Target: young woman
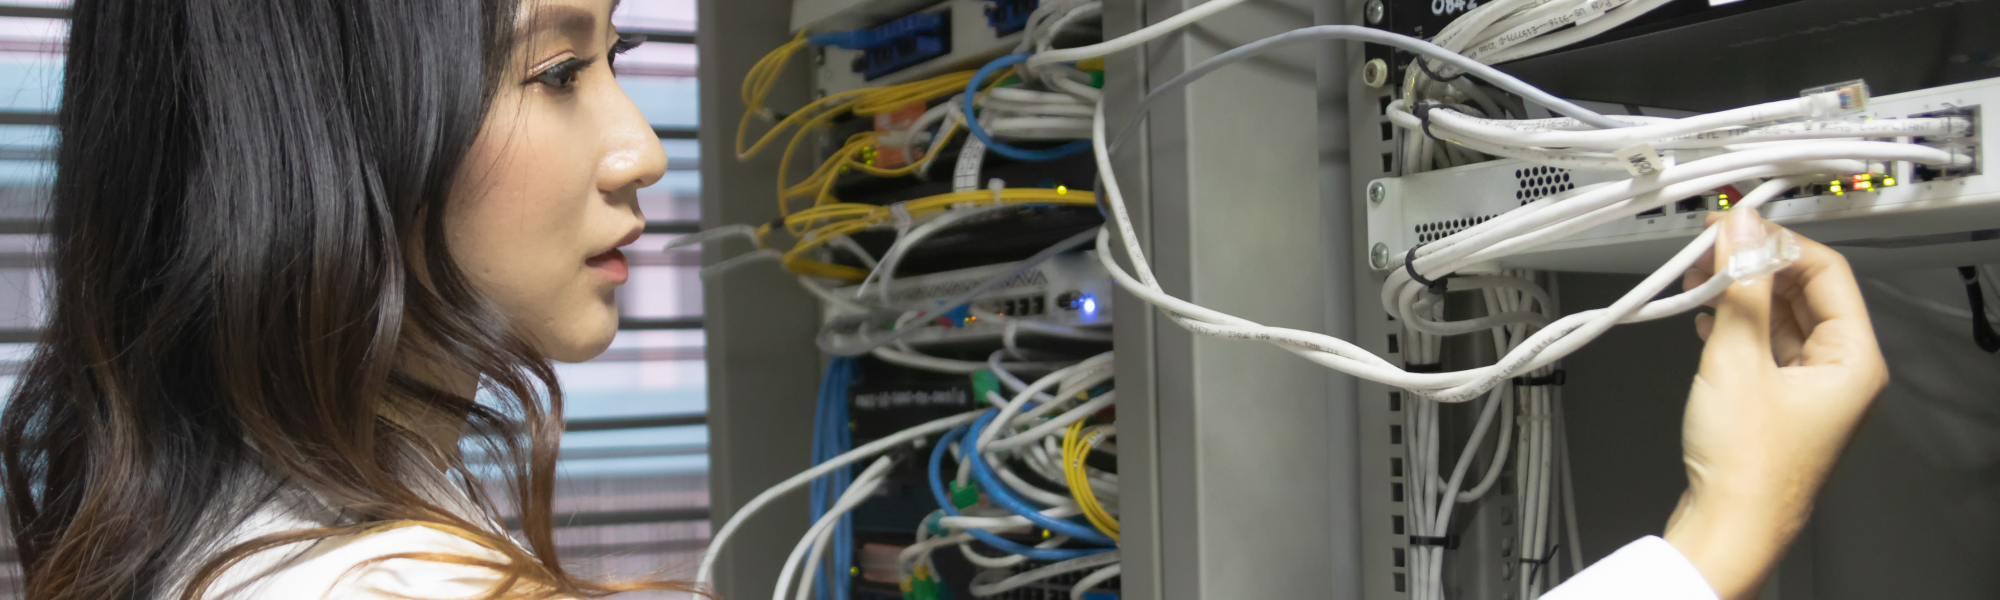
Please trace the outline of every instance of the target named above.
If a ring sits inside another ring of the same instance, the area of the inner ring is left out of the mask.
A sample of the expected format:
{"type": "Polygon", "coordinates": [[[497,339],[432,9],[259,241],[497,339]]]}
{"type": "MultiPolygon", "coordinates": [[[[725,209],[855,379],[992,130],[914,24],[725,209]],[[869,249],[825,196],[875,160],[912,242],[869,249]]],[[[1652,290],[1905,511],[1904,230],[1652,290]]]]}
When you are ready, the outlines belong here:
{"type": "Polygon", "coordinates": [[[626,589],[675,589],[667,582],[592,583],[564,571],[551,533],[551,485],[563,403],[549,362],[587,360],[610,344],[617,321],[612,291],[628,277],[620,247],[634,242],[644,227],[635,192],[662,177],[666,158],[647,122],[613,79],[614,59],[631,45],[610,24],[614,0],[76,0],[58,122],[60,143],[50,217],[52,288],[47,332],[5,410],[0,449],[9,519],[31,599],[135,599],[589,597],[626,589]],[[512,540],[459,452],[466,442],[505,463],[507,503],[519,510],[523,543],[512,540]]]}

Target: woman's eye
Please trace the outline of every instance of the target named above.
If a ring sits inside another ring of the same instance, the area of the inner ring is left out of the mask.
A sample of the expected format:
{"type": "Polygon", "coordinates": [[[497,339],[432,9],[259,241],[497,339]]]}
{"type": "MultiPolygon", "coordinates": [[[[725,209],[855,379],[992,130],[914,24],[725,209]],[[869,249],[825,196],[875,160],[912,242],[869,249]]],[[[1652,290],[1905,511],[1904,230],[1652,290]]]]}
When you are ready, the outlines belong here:
{"type": "Polygon", "coordinates": [[[546,69],[533,77],[533,82],[563,90],[569,89],[577,77],[589,66],[590,62],[576,58],[571,58],[546,69]]]}

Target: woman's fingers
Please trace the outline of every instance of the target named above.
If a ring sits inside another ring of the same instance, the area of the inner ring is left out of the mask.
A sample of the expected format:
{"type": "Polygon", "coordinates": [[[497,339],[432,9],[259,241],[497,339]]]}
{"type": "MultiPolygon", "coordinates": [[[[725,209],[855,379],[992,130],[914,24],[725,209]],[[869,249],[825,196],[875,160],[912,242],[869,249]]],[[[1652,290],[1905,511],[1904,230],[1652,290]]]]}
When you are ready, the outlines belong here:
{"type": "Polygon", "coordinates": [[[1836,252],[1816,242],[1799,237],[1801,257],[1781,275],[1797,287],[1809,314],[1797,315],[1801,323],[1808,323],[1809,341],[1802,349],[1802,363],[1809,365],[1868,360],[1871,368],[1880,370],[1880,355],[1858,283],[1844,258],[1836,252]]]}
{"type": "Polygon", "coordinates": [[[1783,302],[1774,299],[1771,326],[1773,357],[1779,366],[1789,366],[1801,364],[1803,348],[1810,334],[1810,330],[1801,329],[1797,321],[1792,318],[1790,308],[1783,302]]]}
{"type": "MultiPolygon", "coordinates": [[[[1722,372],[1731,371],[1735,366],[1759,364],[1773,366],[1771,339],[1771,277],[1761,277],[1750,280],[1733,282],[1717,298],[1715,319],[1703,355],[1704,371],[1709,371],[1711,364],[1722,372]]],[[[1726,269],[1734,248],[1761,240],[1767,233],[1767,223],[1753,211],[1731,211],[1722,223],[1722,229],[1716,243],[1714,270],[1719,271],[1726,269]]]]}

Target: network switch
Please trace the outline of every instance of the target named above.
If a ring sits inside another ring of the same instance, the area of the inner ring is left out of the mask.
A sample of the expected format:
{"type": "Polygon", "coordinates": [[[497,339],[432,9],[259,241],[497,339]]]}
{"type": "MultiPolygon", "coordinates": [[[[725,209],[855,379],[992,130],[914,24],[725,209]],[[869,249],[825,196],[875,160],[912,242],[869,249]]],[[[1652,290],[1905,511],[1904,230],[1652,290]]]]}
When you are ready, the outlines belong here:
{"type": "MultiPolygon", "coordinates": [[[[1874,98],[1864,116],[1875,119],[1956,115],[1973,121],[1971,135],[1909,141],[1953,149],[1976,157],[1973,166],[1954,168],[1895,163],[1806,186],[1764,206],[1766,217],[1841,250],[1858,268],[1948,266],[1993,262],[2000,250],[2000,177],[1993,173],[1982,140],[2000,136],[1992,119],[1980,117],[1983,106],[2000,106],[2000,78],[1874,98]]],[[[1498,160],[1402,177],[1378,179],[1369,184],[1370,263],[1377,269],[1395,267],[1412,246],[1435,241],[1533,201],[1581,187],[1629,178],[1625,172],[1576,171],[1507,160],[1498,160]]],[[[1722,188],[1578,233],[1570,238],[1500,260],[1501,266],[1575,271],[1649,273],[1702,229],[1706,213],[1721,209],[1746,189],[1722,188]]]]}
{"type": "MultiPolygon", "coordinates": [[[[951,312],[928,323],[902,339],[916,347],[947,346],[970,346],[983,359],[983,353],[1004,344],[1012,321],[1031,323],[1011,326],[1016,343],[1034,348],[1045,342],[1060,340],[1072,346],[1078,341],[1076,332],[1085,332],[1082,338],[1095,338],[1107,333],[1111,320],[1113,283],[1100,265],[1094,251],[1063,254],[1010,279],[997,288],[976,298],[968,309],[951,312]]],[[[1005,263],[895,279],[888,294],[888,306],[910,311],[929,311],[989,280],[1016,268],[1016,263],[1005,263]]],[[[873,285],[863,291],[856,286],[835,290],[840,295],[873,297],[879,288],[873,285]]]]}

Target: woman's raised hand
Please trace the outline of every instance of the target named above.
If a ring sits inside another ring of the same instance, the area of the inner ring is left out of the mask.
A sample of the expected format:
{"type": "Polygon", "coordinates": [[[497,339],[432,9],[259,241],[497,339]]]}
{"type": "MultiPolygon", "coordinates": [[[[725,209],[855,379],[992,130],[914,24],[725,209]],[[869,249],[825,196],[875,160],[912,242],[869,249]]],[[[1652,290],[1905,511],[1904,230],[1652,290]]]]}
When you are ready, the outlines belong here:
{"type": "MultiPolygon", "coordinates": [[[[1723,599],[1749,599],[1810,515],[1815,495],[1871,402],[1887,382],[1887,371],[1854,276],[1843,256],[1825,246],[1798,236],[1801,257],[1776,275],[1734,283],[1714,301],[1715,315],[1697,315],[1697,331],[1707,341],[1685,414],[1683,449],[1690,485],[1667,528],[1665,538],[1689,558],[1723,599]]],[[[1724,212],[1712,269],[1692,269],[1683,281],[1690,289],[1726,266],[1732,248],[1759,240],[1779,229],[1750,210],[1724,212]]]]}

